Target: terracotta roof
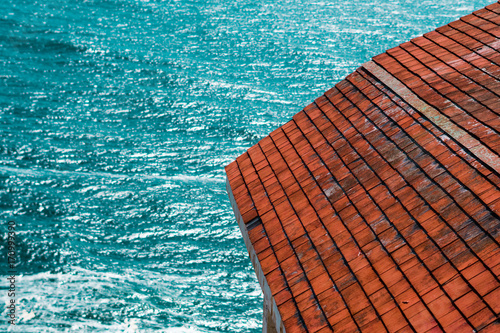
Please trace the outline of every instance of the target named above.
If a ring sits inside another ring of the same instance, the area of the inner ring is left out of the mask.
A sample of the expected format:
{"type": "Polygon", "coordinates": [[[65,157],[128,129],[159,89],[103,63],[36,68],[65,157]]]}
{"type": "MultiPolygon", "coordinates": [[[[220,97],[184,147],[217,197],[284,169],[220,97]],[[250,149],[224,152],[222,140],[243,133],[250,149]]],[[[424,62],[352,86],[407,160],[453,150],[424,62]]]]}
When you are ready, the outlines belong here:
{"type": "Polygon", "coordinates": [[[270,297],[277,325],[287,332],[351,332],[355,331],[382,332],[472,331],[499,332],[500,290],[500,188],[500,3],[495,3],[436,30],[387,51],[362,66],[226,167],[229,194],[250,255],[266,297],[270,297]]]}

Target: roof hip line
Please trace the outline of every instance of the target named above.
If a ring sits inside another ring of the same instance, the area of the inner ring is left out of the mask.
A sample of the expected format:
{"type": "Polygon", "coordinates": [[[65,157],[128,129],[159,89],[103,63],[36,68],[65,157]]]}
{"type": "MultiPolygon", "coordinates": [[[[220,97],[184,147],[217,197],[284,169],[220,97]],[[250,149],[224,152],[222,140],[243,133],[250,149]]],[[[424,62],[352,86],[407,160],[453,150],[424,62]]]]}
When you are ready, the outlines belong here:
{"type": "Polygon", "coordinates": [[[428,118],[431,122],[464,146],[479,159],[489,166],[500,175],[500,157],[468,133],[456,125],[447,117],[421,99],[400,81],[373,61],[369,61],[361,66],[368,71],[385,85],[392,90],[411,106],[428,118]]]}

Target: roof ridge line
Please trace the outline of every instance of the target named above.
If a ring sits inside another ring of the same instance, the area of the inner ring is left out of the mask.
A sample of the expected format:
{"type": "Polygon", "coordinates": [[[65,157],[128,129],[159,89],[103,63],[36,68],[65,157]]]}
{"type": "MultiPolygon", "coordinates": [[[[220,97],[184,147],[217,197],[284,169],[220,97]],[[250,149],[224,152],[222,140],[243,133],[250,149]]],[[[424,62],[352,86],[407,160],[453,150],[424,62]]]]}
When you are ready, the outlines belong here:
{"type": "Polygon", "coordinates": [[[444,132],[452,137],[464,146],[480,160],[488,165],[500,175],[500,157],[479,141],[473,137],[467,132],[456,125],[451,120],[436,109],[428,104],[409,89],[400,81],[391,74],[371,60],[361,66],[368,71],[399,96],[407,103],[427,117],[430,121],[444,132]]]}

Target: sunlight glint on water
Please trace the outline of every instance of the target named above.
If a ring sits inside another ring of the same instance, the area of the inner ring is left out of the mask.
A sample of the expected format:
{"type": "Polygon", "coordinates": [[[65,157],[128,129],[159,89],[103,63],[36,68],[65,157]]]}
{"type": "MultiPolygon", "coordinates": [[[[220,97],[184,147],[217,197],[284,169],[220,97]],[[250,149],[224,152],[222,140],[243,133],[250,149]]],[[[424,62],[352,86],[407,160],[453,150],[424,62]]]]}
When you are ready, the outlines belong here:
{"type": "MultiPolygon", "coordinates": [[[[0,2],[0,191],[1,253],[5,253],[6,221],[15,220],[18,226],[20,262],[18,326],[11,331],[26,332],[160,331],[169,332],[257,332],[261,331],[262,296],[225,192],[223,167],[322,93],[374,55],[486,5],[489,1],[396,1],[174,1],[104,0],[40,1],[6,0],[0,2]]],[[[8,301],[5,289],[0,289],[1,304],[8,301]]],[[[9,328],[2,316],[0,332],[9,328]]]]}

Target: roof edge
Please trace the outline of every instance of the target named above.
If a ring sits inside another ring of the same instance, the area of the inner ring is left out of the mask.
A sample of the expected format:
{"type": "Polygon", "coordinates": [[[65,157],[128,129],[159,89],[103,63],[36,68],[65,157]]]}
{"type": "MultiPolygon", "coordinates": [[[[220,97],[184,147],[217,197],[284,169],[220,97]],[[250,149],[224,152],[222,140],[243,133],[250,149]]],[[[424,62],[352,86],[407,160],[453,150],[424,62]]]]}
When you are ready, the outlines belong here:
{"type": "Polygon", "coordinates": [[[226,188],[232,208],[242,235],[259,283],[264,295],[264,308],[269,309],[271,317],[278,333],[284,333],[286,332],[283,321],[279,312],[277,304],[272,294],[262,269],[258,258],[249,236],[247,227],[239,210],[232,191],[228,178],[226,176],[226,188]]]}

